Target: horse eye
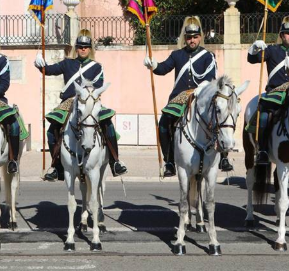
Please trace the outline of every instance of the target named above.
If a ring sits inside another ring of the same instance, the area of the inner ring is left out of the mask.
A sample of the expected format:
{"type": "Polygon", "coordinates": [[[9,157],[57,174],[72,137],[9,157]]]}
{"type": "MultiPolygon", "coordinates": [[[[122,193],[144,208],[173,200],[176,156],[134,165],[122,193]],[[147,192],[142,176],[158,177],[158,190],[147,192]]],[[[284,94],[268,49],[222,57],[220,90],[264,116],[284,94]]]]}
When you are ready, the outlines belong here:
{"type": "Polygon", "coordinates": [[[216,113],[219,114],[221,113],[221,111],[219,107],[216,107],[216,113]]]}

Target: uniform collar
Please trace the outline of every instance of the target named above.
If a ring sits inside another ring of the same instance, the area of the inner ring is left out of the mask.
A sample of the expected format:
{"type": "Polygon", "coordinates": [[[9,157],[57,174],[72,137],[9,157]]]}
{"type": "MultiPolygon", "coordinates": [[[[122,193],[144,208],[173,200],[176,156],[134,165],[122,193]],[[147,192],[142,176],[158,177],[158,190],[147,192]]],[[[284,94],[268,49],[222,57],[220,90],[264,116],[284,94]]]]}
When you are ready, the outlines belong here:
{"type": "Polygon", "coordinates": [[[286,52],[289,52],[289,48],[287,48],[283,45],[281,43],[280,47],[286,52]]]}
{"type": "Polygon", "coordinates": [[[77,60],[81,63],[84,64],[90,62],[90,59],[88,58],[85,59],[78,57],[75,59],[77,60]]]}

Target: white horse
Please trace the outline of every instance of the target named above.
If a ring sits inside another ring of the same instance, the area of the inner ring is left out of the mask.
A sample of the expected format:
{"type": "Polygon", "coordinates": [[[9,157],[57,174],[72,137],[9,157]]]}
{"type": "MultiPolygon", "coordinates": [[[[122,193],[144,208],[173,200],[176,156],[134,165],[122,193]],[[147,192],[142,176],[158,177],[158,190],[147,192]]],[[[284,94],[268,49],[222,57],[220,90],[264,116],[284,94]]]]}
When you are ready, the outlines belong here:
{"type": "MultiPolygon", "coordinates": [[[[268,152],[270,161],[277,165],[274,178],[278,188],[275,194],[275,210],[277,217],[278,237],[273,246],[274,249],[278,251],[286,251],[287,247],[285,238],[286,230],[285,226],[286,212],[289,204],[287,190],[288,186],[289,162],[289,108],[287,104],[287,108],[283,108],[283,111],[279,117],[278,122],[273,125],[268,141],[268,152]]],[[[248,193],[247,206],[246,210],[247,214],[245,221],[245,226],[250,227],[254,227],[254,221],[252,201],[253,191],[258,204],[261,204],[267,189],[266,186],[270,181],[271,177],[271,164],[263,166],[254,166],[255,142],[255,134],[250,134],[245,131],[243,133],[243,142],[245,153],[245,163],[247,171],[246,177],[246,181],[248,193]]],[[[258,103],[258,96],[255,96],[248,104],[245,113],[245,127],[257,109],[258,103]]]]}
{"type": "Polygon", "coordinates": [[[102,200],[104,189],[104,185],[105,173],[108,162],[108,154],[106,146],[104,146],[102,134],[99,124],[99,119],[98,115],[101,109],[100,95],[107,88],[107,84],[98,89],[93,88],[92,83],[82,78],[82,85],[75,84],[76,88],[76,96],[73,103],[73,108],[68,121],[64,129],[64,133],[61,148],[61,161],[64,167],[64,176],[68,189],[68,200],[69,222],[68,234],[64,249],[68,251],[75,250],[74,234],[75,232],[74,223],[74,215],[77,205],[75,198],[74,186],[76,177],[80,179],[80,187],[82,195],[82,205],[81,226],[85,231],[87,227],[87,219],[88,215],[87,208],[92,213],[93,223],[93,237],[90,248],[93,251],[98,251],[102,249],[101,243],[99,237],[99,221],[103,219],[102,208],[102,200]]]}
{"type": "MultiPolygon", "coordinates": [[[[20,140],[19,147],[18,172],[13,174],[8,174],[7,170],[8,160],[8,154],[9,146],[6,135],[2,126],[0,128],[0,166],[2,169],[2,177],[4,178],[5,194],[5,199],[7,210],[9,213],[9,222],[8,227],[14,231],[18,227],[17,223],[16,214],[16,195],[19,187],[20,177],[19,169],[20,167],[20,158],[22,154],[24,142],[20,140]]],[[[1,216],[1,208],[0,210],[0,218],[1,216]]],[[[3,222],[2,220],[1,218],[1,222],[3,222]]]]}
{"type": "Polygon", "coordinates": [[[233,150],[235,143],[233,136],[236,126],[237,118],[241,110],[241,106],[238,102],[238,97],[247,87],[249,83],[247,80],[240,88],[235,88],[232,84],[231,80],[226,76],[222,76],[215,81],[202,83],[195,91],[195,98],[191,105],[187,116],[184,116],[178,125],[175,134],[175,161],[177,166],[180,189],[180,203],[179,208],[180,218],[179,227],[177,233],[177,239],[174,246],[174,253],[178,255],[186,254],[184,239],[185,233],[185,226],[190,225],[191,217],[190,208],[194,201],[198,203],[196,216],[198,225],[204,225],[202,209],[202,179],[204,178],[206,182],[206,207],[208,214],[209,226],[208,231],[210,239],[209,250],[209,255],[221,255],[221,250],[218,242],[215,228],[214,217],[215,204],[214,199],[214,192],[220,158],[220,152],[225,152],[233,150]],[[196,194],[196,186],[198,191],[196,194]]]}

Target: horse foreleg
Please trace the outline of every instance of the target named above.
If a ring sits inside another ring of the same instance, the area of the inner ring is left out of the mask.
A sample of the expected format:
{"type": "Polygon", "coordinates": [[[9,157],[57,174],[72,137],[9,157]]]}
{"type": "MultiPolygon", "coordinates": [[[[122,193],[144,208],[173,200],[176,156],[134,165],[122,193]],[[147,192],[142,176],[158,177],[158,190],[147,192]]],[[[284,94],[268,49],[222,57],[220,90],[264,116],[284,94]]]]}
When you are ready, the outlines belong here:
{"type": "Polygon", "coordinates": [[[68,189],[68,203],[69,221],[69,225],[67,233],[68,233],[67,240],[66,239],[64,250],[69,251],[75,250],[75,245],[74,236],[75,232],[74,223],[74,216],[77,206],[77,204],[75,198],[75,194],[74,187],[75,177],[71,176],[69,172],[65,170],[64,175],[65,179],[68,189]]]}
{"type": "Polygon", "coordinates": [[[89,204],[93,219],[93,238],[91,242],[90,250],[93,251],[98,251],[102,250],[102,246],[99,238],[98,217],[99,206],[98,199],[98,191],[100,174],[98,170],[94,170],[93,173],[91,172],[88,173],[88,177],[91,183],[91,194],[89,204]]]}
{"type": "Polygon", "coordinates": [[[86,186],[88,186],[88,182],[81,182],[80,180],[79,187],[80,185],[80,189],[82,196],[82,206],[81,221],[79,226],[79,230],[82,231],[87,232],[88,225],[87,224],[88,215],[89,215],[87,208],[87,191],[91,189],[86,186]]]}
{"type": "Polygon", "coordinates": [[[253,201],[253,188],[255,180],[254,173],[254,168],[252,168],[247,170],[246,178],[247,192],[247,203],[246,210],[247,214],[245,220],[245,227],[253,227],[254,225],[253,206],[252,199],[253,201]]]}
{"type": "Polygon", "coordinates": [[[185,234],[185,228],[188,223],[189,225],[188,206],[188,183],[189,181],[187,173],[185,169],[180,167],[178,167],[178,175],[180,187],[180,194],[179,213],[180,219],[177,234],[177,239],[175,243],[174,252],[175,254],[180,255],[184,254],[186,253],[185,248],[184,238],[185,234]]]}
{"type": "Polygon", "coordinates": [[[210,238],[209,249],[209,254],[217,256],[217,255],[221,255],[221,249],[219,244],[217,240],[217,236],[214,219],[215,209],[215,204],[214,195],[216,179],[217,174],[216,170],[211,169],[211,171],[209,174],[208,178],[205,179],[207,180],[206,187],[206,207],[208,214],[208,223],[209,221],[208,229],[208,233],[210,238]]]}
{"type": "Polygon", "coordinates": [[[286,239],[285,238],[286,230],[285,226],[286,212],[288,208],[288,202],[289,204],[287,192],[288,186],[288,171],[287,169],[281,166],[277,166],[277,171],[279,183],[280,197],[278,201],[278,209],[280,213],[280,219],[278,231],[278,237],[276,241],[275,242],[274,249],[280,251],[286,251],[287,249],[286,239]]]}

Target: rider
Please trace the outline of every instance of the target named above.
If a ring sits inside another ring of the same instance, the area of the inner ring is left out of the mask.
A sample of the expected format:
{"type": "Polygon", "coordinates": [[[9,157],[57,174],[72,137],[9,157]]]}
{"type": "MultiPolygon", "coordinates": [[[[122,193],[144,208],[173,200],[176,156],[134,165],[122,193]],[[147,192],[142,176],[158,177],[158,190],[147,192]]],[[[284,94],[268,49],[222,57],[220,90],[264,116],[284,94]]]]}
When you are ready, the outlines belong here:
{"type": "Polygon", "coordinates": [[[9,107],[7,98],[5,97],[5,93],[8,89],[10,85],[10,78],[9,61],[5,55],[0,54],[0,123],[4,126],[7,137],[8,135],[9,150],[7,172],[10,174],[18,172],[18,164],[19,144],[19,140],[20,130],[18,122],[15,116],[16,111],[14,107],[9,107]]]}
{"type": "MultiPolygon", "coordinates": [[[[162,111],[162,115],[159,124],[159,135],[162,152],[164,157],[165,165],[164,177],[174,176],[176,172],[174,160],[173,143],[173,125],[183,113],[179,111],[180,106],[170,106],[171,103],[184,104],[187,100],[189,95],[204,81],[211,81],[216,78],[217,66],[214,55],[203,47],[203,34],[199,18],[193,16],[191,17],[186,17],[182,29],[178,42],[178,50],[173,51],[169,57],[163,62],[158,63],[153,59],[151,60],[147,55],[144,60],[144,64],[148,69],[152,68],[154,73],[158,75],[164,75],[175,69],[175,83],[172,92],[169,97],[169,103],[162,111]],[[178,100],[184,100],[181,102],[178,100]]],[[[226,153],[225,156],[223,154],[219,167],[225,171],[229,171],[233,169],[232,165],[230,165],[226,153]]]]}
{"type": "MultiPolygon", "coordinates": [[[[41,54],[38,54],[35,61],[35,66],[41,71],[43,66],[45,69],[45,75],[58,75],[63,74],[65,86],[60,95],[62,101],[60,106],[66,103],[72,104],[72,99],[68,99],[75,96],[75,87],[73,82],[81,83],[81,73],[87,80],[94,81],[93,86],[97,88],[102,87],[104,79],[103,70],[101,64],[95,61],[95,52],[94,45],[90,31],[86,29],[81,29],[75,42],[75,48],[73,51],[73,58],[67,58],[53,65],[47,65],[44,60],[41,54]]],[[[107,143],[109,154],[109,164],[111,168],[113,176],[118,176],[127,172],[126,166],[121,163],[118,158],[118,147],[116,133],[111,118],[107,118],[99,122],[107,143]]],[[[55,159],[55,154],[59,156],[59,151],[55,151],[58,145],[57,143],[62,125],[58,122],[52,121],[50,126],[47,133],[49,149],[55,165],[53,172],[45,174],[44,178],[51,181],[56,179],[63,180],[64,176],[63,166],[61,164],[60,159],[55,159]]]]}
{"type": "Polygon", "coordinates": [[[247,59],[250,64],[261,63],[262,59],[262,50],[264,50],[264,61],[266,62],[268,75],[268,81],[265,89],[267,93],[259,100],[260,120],[260,125],[258,142],[259,144],[259,149],[255,159],[255,165],[265,165],[269,163],[269,159],[267,151],[267,142],[266,129],[270,112],[274,112],[284,102],[286,94],[286,90],[289,86],[287,83],[289,82],[289,77],[287,71],[289,67],[289,16],[287,16],[283,19],[282,23],[276,44],[270,45],[267,46],[263,40],[256,40],[249,49],[247,59]]]}

